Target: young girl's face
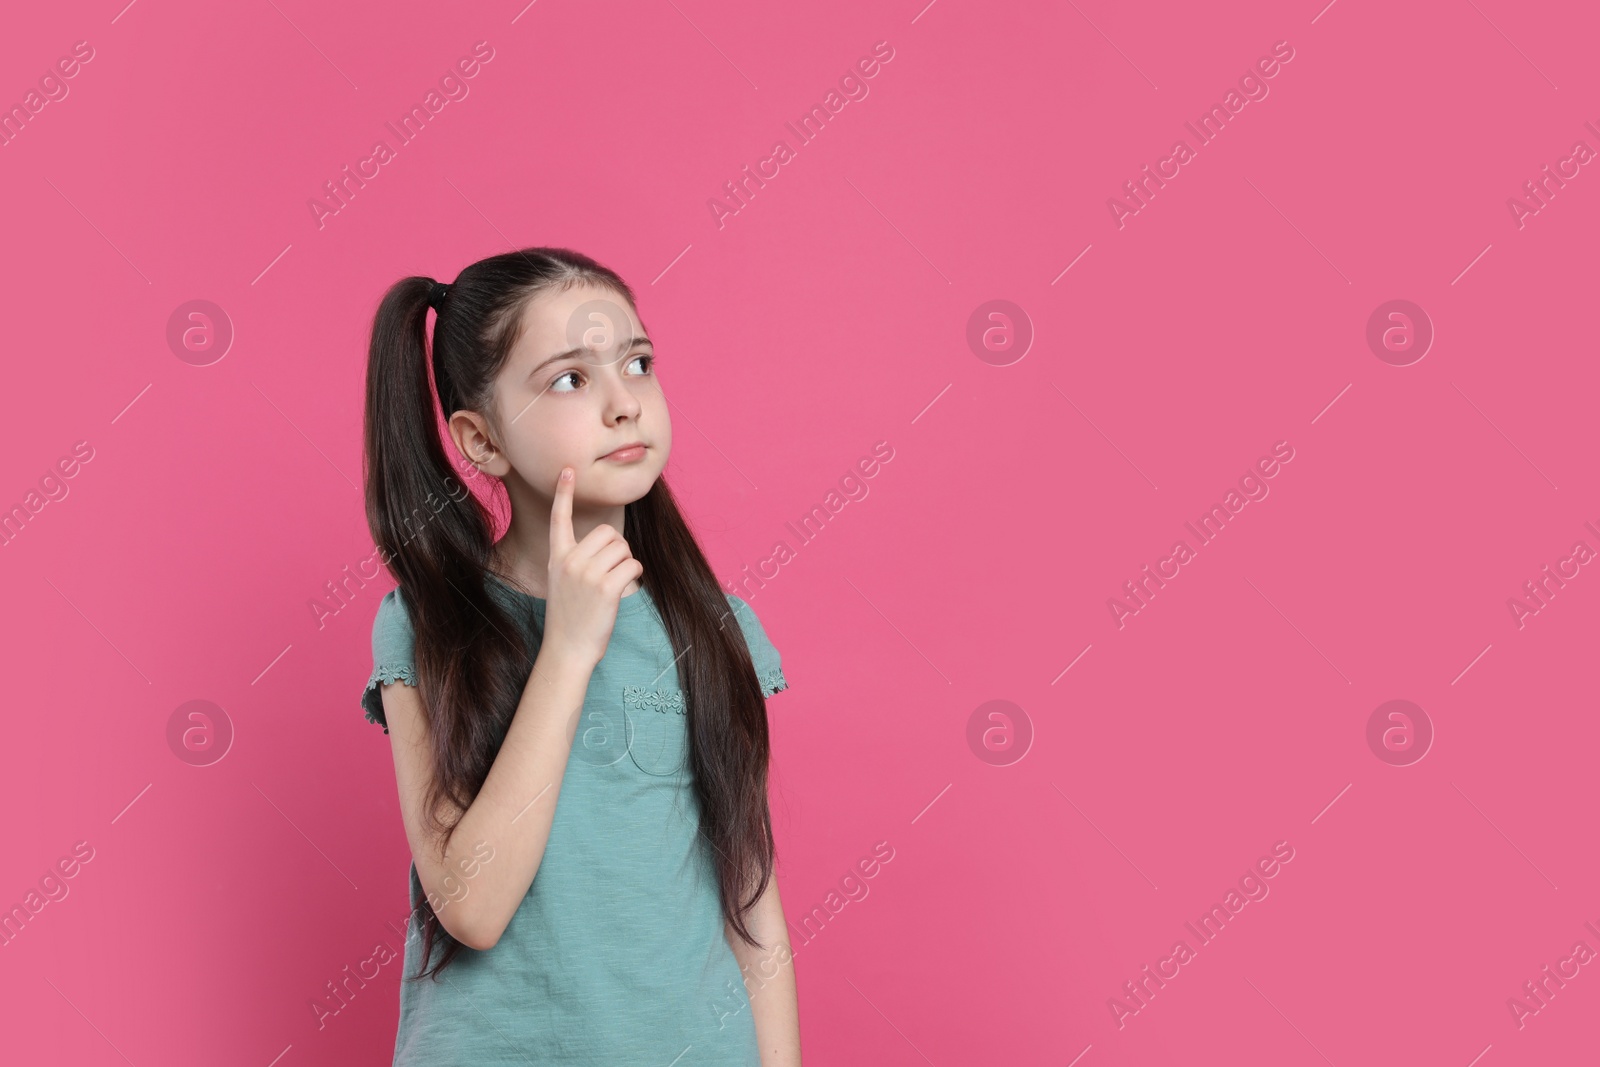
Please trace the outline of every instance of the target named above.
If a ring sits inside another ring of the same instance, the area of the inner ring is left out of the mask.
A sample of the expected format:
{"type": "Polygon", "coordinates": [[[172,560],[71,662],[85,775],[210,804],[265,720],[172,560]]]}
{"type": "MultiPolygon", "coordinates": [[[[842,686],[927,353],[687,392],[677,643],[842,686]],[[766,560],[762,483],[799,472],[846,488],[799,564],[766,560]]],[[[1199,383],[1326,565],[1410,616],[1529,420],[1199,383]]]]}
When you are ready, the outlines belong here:
{"type": "Polygon", "coordinates": [[[643,498],[664,469],[672,445],[668,408],[654,369],[654,350],[630,302],[610,289],[581,283],[563,292],[541,294],[525,307],[522,334],[496,380],[495,407],[505,440],[500,443],[512,468],[538,493],[552,496],[561,468],[571,465],[576,473],[574,504],[601,507],[624,505],[643,498]],[[616,454],[619,449],[638,443],[644,448],[616,454]]]}

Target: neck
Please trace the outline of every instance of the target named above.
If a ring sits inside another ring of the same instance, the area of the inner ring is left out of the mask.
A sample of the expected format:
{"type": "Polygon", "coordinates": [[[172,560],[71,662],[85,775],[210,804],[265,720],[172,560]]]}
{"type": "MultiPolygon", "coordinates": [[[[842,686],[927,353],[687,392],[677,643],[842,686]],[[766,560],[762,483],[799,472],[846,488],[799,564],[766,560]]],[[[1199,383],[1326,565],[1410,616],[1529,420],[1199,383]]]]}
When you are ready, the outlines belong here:
{"type": "MultiPolygon", "coordinates": [[[[505,535],[495,544],[491,557],[490,568],[517,586],[542,599],[548,598],[548,576],[550,545],[550,519],[554,497],[539,492],[512,474],[504,479],[510,501],[512,518],[505,535]]],[[[620,533],[625,527],[625,505],[585,507],[574,501],[572,515],[574,540],[580,541],[601,524],[608,524],[620,533]]],[[[624,597],[640,588],[636,579],[623,590],[624,597]]]]}

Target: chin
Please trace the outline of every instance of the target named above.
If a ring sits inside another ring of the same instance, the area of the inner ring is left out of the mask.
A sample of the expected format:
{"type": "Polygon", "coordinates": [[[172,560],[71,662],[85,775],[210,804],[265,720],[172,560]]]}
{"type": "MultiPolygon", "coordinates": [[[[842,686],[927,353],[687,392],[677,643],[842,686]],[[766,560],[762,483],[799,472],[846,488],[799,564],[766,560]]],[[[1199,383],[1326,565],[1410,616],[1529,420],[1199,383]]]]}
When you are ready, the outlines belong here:
{"type": "Polygon", "coordinates": [[[603,479],[595,478],[590,485],[598,490],[596,503],[615,505],[631,503],[646,496],[662,473],[652,465],[647,467],[625,468],[608,471],[603,479]]]}

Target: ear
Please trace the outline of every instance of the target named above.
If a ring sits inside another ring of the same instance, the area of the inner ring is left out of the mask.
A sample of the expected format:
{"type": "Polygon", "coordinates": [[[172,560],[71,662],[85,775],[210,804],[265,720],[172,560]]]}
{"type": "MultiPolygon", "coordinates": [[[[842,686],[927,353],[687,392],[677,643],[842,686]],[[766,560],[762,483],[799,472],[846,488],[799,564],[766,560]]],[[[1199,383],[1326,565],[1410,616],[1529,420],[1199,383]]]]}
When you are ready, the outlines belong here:
{"type": "Polygon", "coordinates": [[[509,460],[492,439],[486,419],[478,412],[463,409],[453,413],[447,425],[457,450],[481,472],[497,477],[504,477],[510,470],[509,460]]]}

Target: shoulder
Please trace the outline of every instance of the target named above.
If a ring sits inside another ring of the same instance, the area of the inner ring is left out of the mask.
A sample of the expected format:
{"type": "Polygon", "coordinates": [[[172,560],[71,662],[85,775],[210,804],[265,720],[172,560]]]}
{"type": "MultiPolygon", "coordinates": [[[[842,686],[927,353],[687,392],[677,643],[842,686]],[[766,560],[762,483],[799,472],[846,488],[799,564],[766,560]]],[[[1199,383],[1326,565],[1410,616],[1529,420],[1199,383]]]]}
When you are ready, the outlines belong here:
{"type": "Polygon", "coordinates": [[[743,599],[733,594],[726,594],[730,614],[738,623],[741,630],[754,654],[756,643],[769,644],[764,628],[753,608],[743,599]]]}
{"type": "Polygon", "coordinates": [[[734,594],[726,594],[730,613],[737,621],[749,652],[764,694],[768,696],[789,687],[782,670],[781,655],[769,638],[762,623],[755,611],[746,601],[734,594]]]}
{"type": "Polygon", "coordinates": [[[374,620],[372,634],[373,649],[375,662],[382,663],[395,658],[395,654],[400,654],[399,658],[409,661],[413,642],[413,632],[409,613],[401,590],[397,587],[384,595],[379,604],[374,620]]]}

